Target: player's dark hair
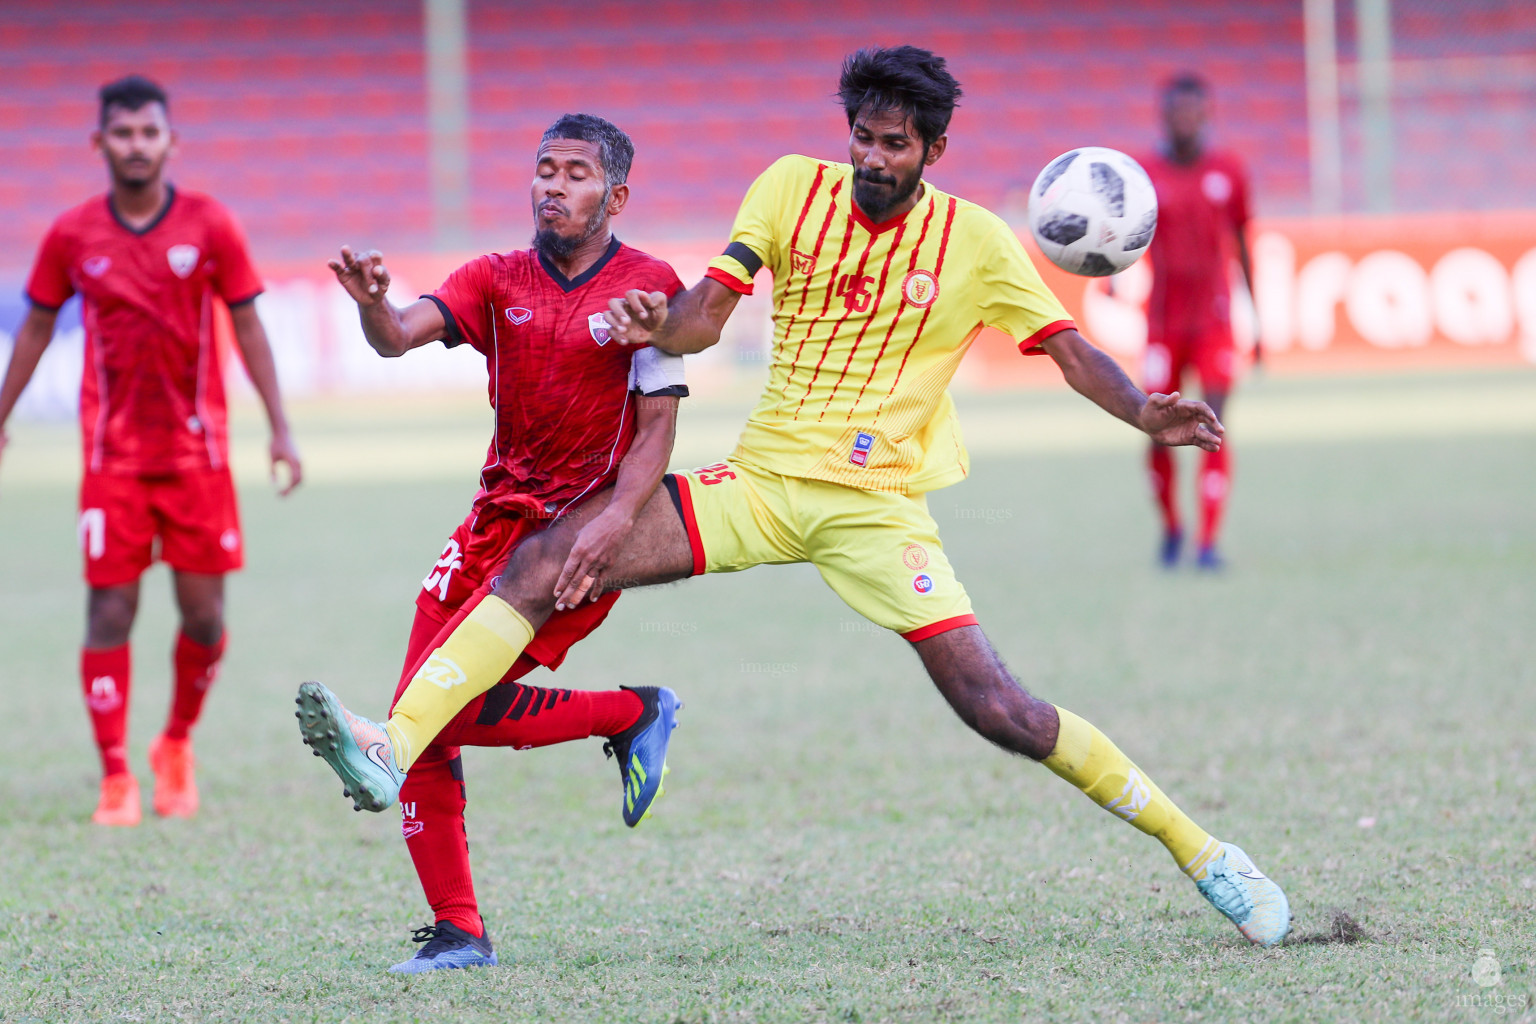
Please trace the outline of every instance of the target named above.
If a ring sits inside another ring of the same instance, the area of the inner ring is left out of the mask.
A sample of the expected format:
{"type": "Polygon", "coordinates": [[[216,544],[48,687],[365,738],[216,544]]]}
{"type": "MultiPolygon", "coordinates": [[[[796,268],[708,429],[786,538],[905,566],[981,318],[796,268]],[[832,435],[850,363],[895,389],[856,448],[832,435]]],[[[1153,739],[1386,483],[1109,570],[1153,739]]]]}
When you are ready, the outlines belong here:
{"type": "Polygon", "coordinates": [[[850,128],[861,111],[899,111],[910,120],[927,148],[945,133],[957,102],[962,93],[959,83],[946,69],[945,59],[921,48],[906,45],[892,48],[866,47],[847,57],[842,66],[838,94],[847,115],[850,128]]]}
{"type": "Polygon", "coordinates": [[[158,102],[168,112],[169,107],[166,93],[160,85],[142,75],[132,74],[103,85],[99,91],[99,124],[105,125],[110,109],[116,107],[135,112],[151,102],[158,102]]]}
{"type": "Polygon", "coordinates": [[[1205,78],[1196,73],[1187,71],[1178,74],[1169,79],[1164,83],[1162,91],[1162,101],[1166,103],[1181,95],[1192,95],[1204,98],[1209,96],[1210,92],[1209,84],[1205,78]]]}
{"type": "Polygon", "coordinates": [[[630,137],[615,125],[603,118],[588,113],[564,114],[543,133],[542,143],[556,138],[590,142],[598,145],[605,184],[609,187],[625,183],[633,162],[634,146],[630,137]]]}

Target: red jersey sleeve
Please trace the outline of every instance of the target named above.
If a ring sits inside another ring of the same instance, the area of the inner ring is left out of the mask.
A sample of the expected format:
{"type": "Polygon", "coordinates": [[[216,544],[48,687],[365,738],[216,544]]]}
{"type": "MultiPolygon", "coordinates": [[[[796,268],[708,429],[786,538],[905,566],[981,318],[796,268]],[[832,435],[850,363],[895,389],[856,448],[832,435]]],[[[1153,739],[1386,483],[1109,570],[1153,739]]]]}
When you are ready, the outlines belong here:
{"type": "Polygon", "coordinates": [[[265,290],[251,258],[244,233],[232,214],[221,206],[211,206],[208,226],[209,240],[215,264],[213,281],[216,292],[228,306],[237,306],[252,301],[265,290]]]}
{"type": "Polygon", "coordinates": [[[655,289],[664,292],[670,300],[680,292],[684,290],[684,285],[672,267],[663,261],[658,261],[658,276],[655,289]]]}
{"type": "Polygon", "coordinates": [[[482,353],[490,354],[490,329],[487,318],[487,311],[491,305],[492,270],[489,256],[482,256],[453,271],[444,283],[434,292],[424,297],[433,301],[443,314],[447,329],[444,345],[450,348],[466,342],[482,353]]]}
{"type": "Polygon", "coordinates": [[[35,305],[44,309],[57,310],[74,294],[75,290],[70,280],[69,267],[72,247],[65,232],[56,222],[49,230],[42,243],[26,287],[27,298],[35,305]]]}

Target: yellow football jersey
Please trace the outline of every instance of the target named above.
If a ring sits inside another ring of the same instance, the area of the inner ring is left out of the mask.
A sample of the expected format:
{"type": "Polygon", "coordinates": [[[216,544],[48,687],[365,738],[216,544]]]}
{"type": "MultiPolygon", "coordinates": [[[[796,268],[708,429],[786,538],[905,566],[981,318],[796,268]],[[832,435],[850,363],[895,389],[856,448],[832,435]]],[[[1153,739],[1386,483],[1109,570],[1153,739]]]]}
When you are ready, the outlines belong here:
{"type": "Polygon", "coordinates": [[[781,475],[824,480],[868,490],[921,494],[965,477],[969,465],[948,387],[960,361],[984,325],[1001,329],[1027,349],[1074,323],[1042,281],[1013,231],[993,213],[925,184],[921,199],[907,215],[874,225],[852,201],[851,165],[788,155],[775,162],[751,185],[735,221],[727,254],[711,261],[708,276],[741,293],[751,293],[755,259],[774,273],[774,348],[770,380],[740,439],[737,456],[781,475]]]}

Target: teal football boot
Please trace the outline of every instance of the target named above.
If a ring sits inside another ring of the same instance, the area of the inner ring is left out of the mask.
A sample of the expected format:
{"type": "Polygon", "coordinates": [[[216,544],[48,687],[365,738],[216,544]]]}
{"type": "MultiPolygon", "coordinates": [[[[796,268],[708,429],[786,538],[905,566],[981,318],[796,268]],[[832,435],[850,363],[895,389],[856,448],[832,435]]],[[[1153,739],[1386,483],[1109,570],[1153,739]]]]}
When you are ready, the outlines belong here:
{"type": "Polygon", "coordinates": [[[295,714],[299,721],[304,742],[334,770],[344,783],[344,796],[354,799],[354,810],[382,811],[396,803],[406,773],[397,767],[388,735],[380,724],[352,714],[343,707],[334,693],[318,682],[305,682],[300,687],[296,703],[299,709],[295,714]]]}

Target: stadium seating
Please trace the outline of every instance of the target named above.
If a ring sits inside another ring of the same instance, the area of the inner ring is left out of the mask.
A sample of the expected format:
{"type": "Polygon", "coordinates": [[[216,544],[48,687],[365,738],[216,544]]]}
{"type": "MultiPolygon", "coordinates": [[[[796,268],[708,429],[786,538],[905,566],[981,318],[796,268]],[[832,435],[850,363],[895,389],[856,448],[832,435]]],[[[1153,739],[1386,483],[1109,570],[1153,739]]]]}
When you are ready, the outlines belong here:
{"type": "MultiPolygon", "coordinates": [[[[858,45],[912,41],[946,54],[966,89],[948,156],[932,174],[940,185],[986,204],[1004,204],[1055,153],[1084,143],[1143,150],[1156,140],[1154,86],[1172,71],[1198,69],[1217,85],[1218,136],[1251,164],[1260,211],[1295,214],[1307,210],[1307,142],[1299,1],[1273,0],[1235,6],[1223,0],[1080,0],[1072,4],[979,0],[738,3],[670,0],[642,5],[618,0],[537,7],[470,0],[472,208],[475,247],[509,247],[525,243],[530,152],[541,129],[563,110],[581,109],[610,116],[636,138],[635,199],[622,233],[641,238],[719,237],[752,176],[788,150],[838,157],[846,128],[832,94],[839,60],[858,45]]],[[[178,0],[128,7],[105,0],[82,0],[69,6],[11,5],[0,28],[0,55],[25,87],[0,96],[0,128],[12,143],[8,172],[0,183],[0,272],[24,270],[52,216],[102,188],[102,172],[87,148],[97,84],[128,71],[144,71],[168,86],[181,143],[174,180],[215,193],[239,213],[262,259],[311,259],[344,241],[418,250],[432,246],[420,0],[340,0],[321,6],[296,1],[178,0]]],[[[1399,127],[1399,196],[1409,208],[1530,200],[1532,114],[1527,92],[1490,105],[1469,92],[1435,99],[1399,127]],[[1514,185],[1492,190],[1479,161],[1495,161],[1514,185]]],[[[1536,51],[1536,27],[1518,15],[1519,0],[1481,0],[1485,16],[1459,18],[1453,34],[1428,2],[1408,2],[1398,28],[1403,56],[1536,51]]],[[[1347,58],[1353,43],[1344,17],[1340,35],[1347,58]]]]}

